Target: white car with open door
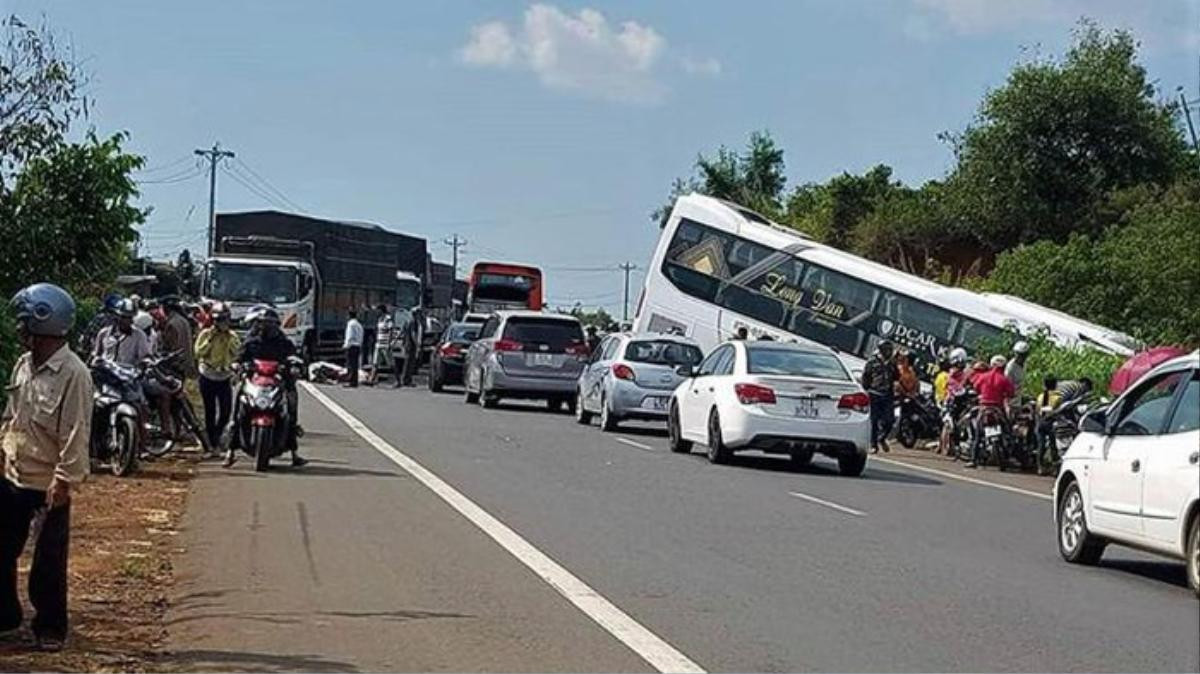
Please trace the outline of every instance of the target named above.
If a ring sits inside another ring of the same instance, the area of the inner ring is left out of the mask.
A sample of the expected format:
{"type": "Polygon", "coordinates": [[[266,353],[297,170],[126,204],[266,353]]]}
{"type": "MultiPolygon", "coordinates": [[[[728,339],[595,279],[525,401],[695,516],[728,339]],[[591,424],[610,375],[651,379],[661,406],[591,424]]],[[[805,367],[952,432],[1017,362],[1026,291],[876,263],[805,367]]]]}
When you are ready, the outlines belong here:
{"type": "Polygon", "coordinates": [[[695,442],[707,445],[709,461],[725,464],[736,450],[749,450],[787,454],[799,465],[807,465],[816,452],[836,458],[842,475],[857,476],[865,469],[870,438],[869,399],[834,352],[824,347],[767,341],[729,341],[715,348],[694,371],[686,365],[679,368],[685,379],[674,391],[669,408],[668,424],[671,450],[687,453],[695,442]]]}
{"type": "Polygon", "coordinates": [[[1118,543],[1186,561],[1189,584],[1200,597],[1200,351],[1163,363],[1145,375],[1110,406],[1086,414],[1080,424],[1081,431],[1065,455],[1053,492],[1059,551],[1068,562],[1096,564],[1108,543],[1118,543]]]}

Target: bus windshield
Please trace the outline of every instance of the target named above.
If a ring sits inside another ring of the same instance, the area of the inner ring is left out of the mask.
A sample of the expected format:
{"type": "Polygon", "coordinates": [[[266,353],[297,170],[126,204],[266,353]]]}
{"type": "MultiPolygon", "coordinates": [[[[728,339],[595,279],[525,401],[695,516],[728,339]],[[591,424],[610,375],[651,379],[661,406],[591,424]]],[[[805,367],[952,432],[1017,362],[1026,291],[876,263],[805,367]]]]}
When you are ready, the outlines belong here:
{"type": "Polygon", "coordinates": [[[231,302],[286,304],[296,302],[298,298],[298,271],[295,267],[223,262],[214,262],[209,265],[205,281],[204,295],[210,299],[231,302]]]}
{"type": "Polygon", "coordinates": [[[528,299],[532,286],[532,280],[529,276],[489,273],[484,273],[479,275],[475,283],[475,297],[484,300],[525,303],[528,299]]]}

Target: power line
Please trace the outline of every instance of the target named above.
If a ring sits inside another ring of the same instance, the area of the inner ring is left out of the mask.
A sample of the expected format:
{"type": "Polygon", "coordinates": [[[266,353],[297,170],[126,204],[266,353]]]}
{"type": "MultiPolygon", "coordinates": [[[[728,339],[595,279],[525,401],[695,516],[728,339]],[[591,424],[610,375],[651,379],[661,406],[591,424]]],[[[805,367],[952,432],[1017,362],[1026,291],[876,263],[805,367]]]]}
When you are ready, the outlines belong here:
{"type": "Polygon", "coordinates": [[[193,159],[191,155],[186,155],[164,165],[142,168],[135,171],[135,172],[140,174],[157,173],[171,169],[193,159]]]}
{"type": "Polygon", "coordinates": [[[204,172],[198,167],[193,167],[185,171],[169,176],[157,179],[139,180],[135,180],[139,185],[160,184],[171,184],[188,181],[201,176],[204,172]]]}
{"type": "Polygon", "coordinates": [[[232,170],[226,165],[221,169],[232,179],[253,195],[261,199],[272,207],[283,208],[287,207],[273,196],[268,194],[260,188],[251,183],[240,175],[232,170]]]}
{"type": "Polygon", "coordinates": [[[306,210],[288,197],[280,190],[251,167],[243,159],[236,159],[236,164],[235,168],[239,167],[244,169],[264,187],[270,192],[276,195],[285,203],[295,210],[303,212],[306,210]]]}

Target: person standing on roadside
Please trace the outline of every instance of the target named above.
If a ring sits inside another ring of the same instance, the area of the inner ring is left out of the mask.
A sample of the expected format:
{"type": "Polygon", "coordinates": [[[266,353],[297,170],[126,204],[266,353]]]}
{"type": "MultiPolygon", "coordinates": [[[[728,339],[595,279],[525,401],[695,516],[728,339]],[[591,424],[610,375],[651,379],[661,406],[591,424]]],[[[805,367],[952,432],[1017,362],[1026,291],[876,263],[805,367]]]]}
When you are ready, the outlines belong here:
{"type": "Polygon", "coordinates": [[[371,372],[368,376],[368,383],[373,385],[377,383],[381,372],[386,369],[391,371],[394,378],[394,386],[399,387],[402,382],[402,374],[396,365],[393,349],[393,341],[396,329],[394,318],[386,305],[380,304],[377,309],[379,316],[376,326],[371,372]]]}
{"type": "Polygon", "coordinates": [[[885,439],[891,430],[895,420],[894,401],[894,394],[899,375],[894,359],[894,347],[892,343],[884,341],[879,343],[875,353],[865,366],[862,377],[862,384],[870,399],[870,415],[872,452],[877,453],[881,449],[885,452],[890,451],[885,439]]]}
{"type": "Polygon", "coordinates": [[[195,350],[199,372],[198,384],[204,407],[206,431],[211,448],[215,451],[220,447],[222,435],[229,422],[232,411],[232,387],[233,367],[241,346],[239,337],[232,331],[230,312],[223,303],[215,303],[211,309],[212,325],[201,330],[196,339],[195,350]]]}
{"type": "Polygon", "coordinates": [[[23,619],[17,584],[17,564],[35,519],[41,519],[28,578],[29,598],[35,612],[31,627],[39,649],[60,651],[68,634],[67,592],[71,494],[73,487],[85,481],[89,470],[88,450],[92,409],[92,381],[88,367],[67,347],[67,337],[75,320],[75,302],[69,294],[57,286],[40,282],[19,291],[9,304],[15,312],[18,336],[25,351],[12,369],[7,402],[0,421],[0,532],[0,634],[20,628],[23,619]]]}
{"type": "Polygon", "coordinates": [[[1029,354],[1030,348],[1029,344],[1025,340],[1020,340],[1015,343],[1012,348],[1012,357],[1008,362],[1005,369],[1005,375],[1013,385],[1014,391],[1014,402],[1018,402],[1025,376],[1025,364],[1029,354]]]}
{"type": "MultiPolygon", "coordinates": [[[[177,354],[173,358],[163,366],[179,377],[184,386],[195,373],[194,339],[192,325],[178,297],[169,296],[162,299],[165,320],[160,332],[160,348],[164,354],[177,354]]],[[[166,434],[177,438],[181,437],[181,429],[175,428],[170,408],[170,397],[166,395],[157,395],[161,427],[166,434]]]]}
{"type": "Polygon", "coordinates": [[[343,347],[345,354],[345,363],[348,373],[348,387],[353,388],[358,387],[359,381],[359,370],[361,353],[364,337],[364,330],[362,324],[358,321],[356,310],[352,309],[348,312],[348,318],[345,328],[343,347]]]}

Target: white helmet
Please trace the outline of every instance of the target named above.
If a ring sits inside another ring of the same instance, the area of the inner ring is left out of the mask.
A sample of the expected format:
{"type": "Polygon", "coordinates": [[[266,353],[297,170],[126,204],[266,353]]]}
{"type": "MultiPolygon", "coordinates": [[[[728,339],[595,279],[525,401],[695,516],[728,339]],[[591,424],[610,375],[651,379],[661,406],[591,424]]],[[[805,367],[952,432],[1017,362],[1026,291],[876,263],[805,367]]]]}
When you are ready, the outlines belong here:
{"type": "Polygon", "coordinates": [[[1012,348],[1013,353],[1018,355],[1025,354],[1029,352],[1030,348],[1029,344],[1025,340],[1020,340],[1015,343],[1012,348]]]}
{"type": "Polygon", "coordinates": [[[153,317],[148,312],[140,311],[133,317],[133,326],[140,330],[147,331],[153,326],[154,322],[153,317]]]}
{"type": "Polygon", "coordinates": [[[949,358],[952,364],[964,365],[968,359],[967,351],[961,347],[957,347],[950,352],[949,358]]]}
{"type": "Polygon", "coordinates": [[[1007,363],[1007,359],[1002,355],[996,355],[991,358],[990,363],[991,368],[1001,368],[1005,367],[1007,363]]]}

